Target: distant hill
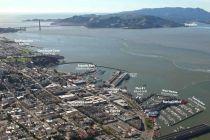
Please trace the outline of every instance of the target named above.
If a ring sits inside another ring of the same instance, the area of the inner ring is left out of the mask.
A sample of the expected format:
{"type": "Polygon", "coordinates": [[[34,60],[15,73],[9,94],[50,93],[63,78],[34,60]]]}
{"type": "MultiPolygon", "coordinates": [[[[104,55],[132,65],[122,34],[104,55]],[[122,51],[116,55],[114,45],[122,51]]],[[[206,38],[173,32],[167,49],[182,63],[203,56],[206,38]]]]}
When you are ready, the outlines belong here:
{"type": "Polygon", "coordinates": [[[122,28],[137,29],[152,28],[171,27],[179,27],[184,25],[165,19],[163,19],[159,17],[144,15],[132,15],[132,16],[124,14],[120,13],[122,14],[118,14],[98,15],[88,15],[74,16],[70,18],[63,19],[53,23],[53,25],[70,26],[85,26],[91,28],[122,28]]]}
{"type": "Polygon", "coordinates": [[[177,7],[173,8],[171,7],[167,7],[165,8],[148,8],[134,11],[122,12],[119,14],[126,15],[134,15],[138,16],[143,15],[147,15],[156,16],[164,19],[171,20],[175,22],[182,23],[191,22],[195,22],[210,23],[210,13],[202,9],[198,8],[183,8],[177,7]]]}
{"type": "Polygon", "coordinates": [[[95,15],[93,14],[89,15],[85,15],[75,16],[57,21],[53,23],[54,25],[71,26],[85,26],[91,28],[129,28],[136,29],[151,28],[172,27],[177,27],[184,26],[184,23],[196,22],[209,23],[210,25],[210,13],[202,9],[198,8],[189,8],[171,7],[168,7],[164,8],[150,8],[132,11],[123,12],[111,14],[103,15],[95,15]]]}

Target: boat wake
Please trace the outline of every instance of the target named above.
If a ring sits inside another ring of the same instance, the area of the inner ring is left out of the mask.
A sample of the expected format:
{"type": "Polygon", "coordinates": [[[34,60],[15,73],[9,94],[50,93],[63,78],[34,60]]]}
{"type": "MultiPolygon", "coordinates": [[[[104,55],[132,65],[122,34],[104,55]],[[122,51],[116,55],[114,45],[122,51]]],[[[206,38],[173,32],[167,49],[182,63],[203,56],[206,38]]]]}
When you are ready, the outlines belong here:
{"type": "Polygon", "coordinates": [[[143,57],[154,58],[158,58],[166,60],[173,64],[176,68],[188,71],[199,72],[210,73],[210,69],[193,68],[186,67],[179,65],[176,61],[164,56],[155,54],[138,53],[136,52],[128,51],[125,49],[129,47],[128,46],[126,43],[123,43],[124,48],[120,48],[120,51],[127,54],[135,56],[143,57]]]}

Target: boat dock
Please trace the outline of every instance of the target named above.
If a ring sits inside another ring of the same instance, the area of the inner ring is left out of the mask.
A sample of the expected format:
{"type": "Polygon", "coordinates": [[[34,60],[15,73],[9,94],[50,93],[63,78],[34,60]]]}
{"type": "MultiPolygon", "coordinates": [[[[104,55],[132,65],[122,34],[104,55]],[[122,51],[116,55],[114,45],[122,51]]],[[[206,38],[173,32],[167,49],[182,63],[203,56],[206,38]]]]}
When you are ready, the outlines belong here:
{"type": "Polygon", "coordinates": [[[121,74],[117,79],[113,81],[112,86],[115,87],[119,86],[123,81],[124,80],[128,79],[129,78],[129,74],[125,72],[121,74]]]}
{"type": "Polygon", "coordinates": [[[114,73],[111,77],[107,82],[107,84],[111,84],[119,77],[121,72],[119,71],[118,71],[114,72],[114,73]]]}
{"type": "Polygon", "coordinates": [[[161,111],[159,119],[166,125],[169,126],[173,126],[182,122],[196,115],[201,113],[205,110],[205,106],[201,105],[198,101],[197,103],[193,98],[188,98],[188,102],[187,104],[183,104],[176,106],[172,106],[166,109],[161,111]]]}

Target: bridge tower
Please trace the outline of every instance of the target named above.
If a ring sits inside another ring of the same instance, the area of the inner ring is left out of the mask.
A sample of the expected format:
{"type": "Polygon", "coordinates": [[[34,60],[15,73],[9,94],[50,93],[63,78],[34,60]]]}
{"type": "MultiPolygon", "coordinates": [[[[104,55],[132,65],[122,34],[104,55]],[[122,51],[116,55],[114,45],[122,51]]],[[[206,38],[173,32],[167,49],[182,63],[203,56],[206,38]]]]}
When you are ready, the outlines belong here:
{"type": "Polygon", "coordinates": [[[41,20],[39,20],[39,31],[41,31],[41,20]]]}

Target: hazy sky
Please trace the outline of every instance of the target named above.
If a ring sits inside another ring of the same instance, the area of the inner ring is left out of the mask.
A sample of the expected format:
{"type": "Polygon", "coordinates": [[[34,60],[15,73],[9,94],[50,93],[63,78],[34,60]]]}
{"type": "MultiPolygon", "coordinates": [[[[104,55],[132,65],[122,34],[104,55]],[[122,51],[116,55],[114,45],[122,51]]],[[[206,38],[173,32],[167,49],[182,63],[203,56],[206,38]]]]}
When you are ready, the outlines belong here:
{"type": "Polygon", "coordinates": [[[86,12],[91,13],[97,13],[116,12],[121,11],[134,10],[144,8],[165,7],[199,7],[204,9],[208,11],[210,11],[210,0],[0,0],[0,13],[50,13],[63,12],[82,13],[86,12]]]}

